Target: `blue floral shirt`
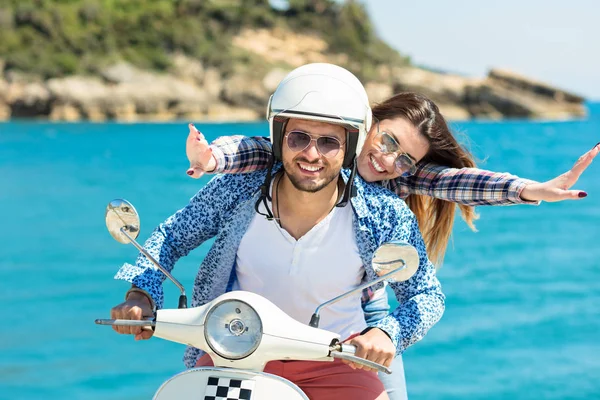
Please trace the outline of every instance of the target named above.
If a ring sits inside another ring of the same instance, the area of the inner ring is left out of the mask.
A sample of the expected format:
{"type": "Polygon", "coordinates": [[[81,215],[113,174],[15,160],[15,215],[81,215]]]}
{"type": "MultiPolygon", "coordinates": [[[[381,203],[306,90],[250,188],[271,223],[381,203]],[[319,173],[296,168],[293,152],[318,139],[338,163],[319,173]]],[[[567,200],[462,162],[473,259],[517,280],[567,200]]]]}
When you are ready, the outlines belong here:
{"type": "MultiPolygon", "coordinates": [[[[215,238],[213,245],[199,268],[195,281],[191,305],[195,307],[211,301],[226,291],[235,267],[237,249],[255,213],[254,205],[260,194],[259,189],[265,178],[266,171],[258,171],[253,173],[220,175],[216,176],[191,199],[188,205],[174,214],[156,228],[143,247],[165,268],[171,272],[177,260],[210,239],[215,238]]],[[[377,277],[371,265],[374,252],[381,244],[395,240],[407,242],[417,249],[420,260],[418,270],[412,278],[404,282],[390,283],[400,306],[387,316],[369,325],[383,330],[389,335],[399,355],[409,346],[422,339],[427,332],[442,316],[444,309],[444,298],[434,267],[427,257],[423,240],[415,217],[406,204],[395,194],[379,186],[367,183],[357,176],[354,183],[358,194],[350,200],[354,213],[354,231],[359,252],[365,268],[367,281],[377,277]]],[[[125,264],[118,272],[114,278],[127,281],[149,292],[160,309],[163,303],[162,283],[166,277],[140,253],[135,265],[125,264]]],[[[188,347],[184,356],[186,367],[193,367],[201,353],[199,349],[188,347]]]]}

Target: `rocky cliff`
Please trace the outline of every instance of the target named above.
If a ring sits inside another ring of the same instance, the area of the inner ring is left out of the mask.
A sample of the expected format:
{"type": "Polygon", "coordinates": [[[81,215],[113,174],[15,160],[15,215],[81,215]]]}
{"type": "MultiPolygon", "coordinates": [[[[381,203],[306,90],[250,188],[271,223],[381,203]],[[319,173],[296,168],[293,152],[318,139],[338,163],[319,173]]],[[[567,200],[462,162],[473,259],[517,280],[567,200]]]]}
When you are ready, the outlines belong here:
{"type": "MultiPolygon", "coordinates": [[[[139,68],[128,62],[118,60],[98,69],[93,73],[76,73],[60,77],[45,77],[13,68],[5,70],[5,63],[0,59],[0,119],[39,117],[57,121],[104,120],[132,121],[147,120],[239,121],[263,119],[268,98],[278,83],[291,68],[310,62],[331,62],[356,70],[361,68],[350,54],[331,48],[331,44],[317,34],[296,33],[289,29],[280,27],[243,29],[231,38],[231,48],[244,54],[244,60],[225,69],[205,64],[197,58],[176,51],[167,55],[168,67],[162,71],[139,68]]],[[[475,79],[454,75],[437,73],[411,66],[406,63],[389,63],[381,62],[370,69],[369,73],[360,74],[372,101],[378,102],[400,91],[417,91],[427,95],[437,102],[444,114],[450,119],[491,118],[529,118],[560,119],[581,117],[586,114],[583,98],[579,96],[506,70],[492,69],[485,79],[475,79]]]]}

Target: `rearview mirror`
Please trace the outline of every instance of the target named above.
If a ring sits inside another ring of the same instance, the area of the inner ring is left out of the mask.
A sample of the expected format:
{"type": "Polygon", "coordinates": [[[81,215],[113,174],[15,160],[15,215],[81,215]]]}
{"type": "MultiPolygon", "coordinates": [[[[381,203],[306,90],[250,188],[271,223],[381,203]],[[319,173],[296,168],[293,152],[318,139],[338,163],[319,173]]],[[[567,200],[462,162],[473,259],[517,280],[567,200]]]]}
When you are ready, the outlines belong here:
{"type": "Polygon", "coordinates": [[[131,203],[123,199],[114,199],[106,206],[105,217],[106,225],[112,237],[119,242],[125,244],[131,243],[169,279],[180,289],[179,308],[187,308],[187,298],[184,287],[174,278],[170,272],[160,265],[158,261],[141,246],[135,241],[140,232],[140,219],[138,213],[131,203]]]}
{"type": "Polygon", "coordinates": [[[390,276],[386,280],[390,281],[401,282],[410,279],[415,273],[419,266],[419,256],[417,250],[412,246],[404,242],[394,241],[381,245],[376,251],[372,261],[372,265],[377,275],[381,277],[394,271],[397,271],[390,276]]]}
{"type": "Polygon", "coordinates": [[[419,256],[417,250],[409,244],[399,241],[395,241],[382,244],[375,252],[372,261],[372,266],[376,273],[379,277],[373,281],[367,282],[349,291],[319,305],[313,314],[309,323],[311,327],[318,327],[320,319],[320,310],[324,307],[328,306],[345,298],[383,281],[401,282],[410,279],[415,273],[419,266],[419,256]]]}
{"type": "Polygon", "coordinates": [[[122,232],[124,231],[128,232],[129,236],[134,240],[138,237],[140,230],[140,221],[138,213],[131,203],[122,199],[114,199],[106,206],[105,219],[107,228],[112,237],[119,242],[125,244],[131,243],[130,238],[122,232]]]}

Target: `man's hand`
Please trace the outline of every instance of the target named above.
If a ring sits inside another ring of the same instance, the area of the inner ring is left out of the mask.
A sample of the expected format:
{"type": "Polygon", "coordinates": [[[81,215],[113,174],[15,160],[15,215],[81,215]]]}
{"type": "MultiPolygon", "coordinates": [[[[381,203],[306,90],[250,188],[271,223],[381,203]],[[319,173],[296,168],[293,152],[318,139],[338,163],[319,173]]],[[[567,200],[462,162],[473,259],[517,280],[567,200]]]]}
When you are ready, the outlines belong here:
{"type": "Polygon", "coordinates": [[[577,181],[581,175],[590,164],[600,151],[600,142],[594,148],[582,155],[570,170],[551,180],[541,183],[532,183],[527,185],[521,193],[521,199],[528,201],[538,201],[555,202],[565,200],[574,200],[581,199],[587,196],[587,193],[579,190],[569,190],[577,181]]]}
{"type": "Polygon", "coordinates": [[[186,143],[186,154],[191,166],[187,171],[187,174],[191,177],[196,179],[201,177],[204,173],[213,171],[216,167],[216,162],[212,155],[212,152],[208,143],[201,132],[196,129],[194,125],[190,123],[189,126],[189,134],[186,143]]]}
{"type": "MultiPolygon", "coordinates": [[[[127,300],[111,309],[111,318],[114,319],[140,320],[153,317],[153,313],[152,306],[148,298],[142,294],[133,292],[129,294],[127,300]]],[[[149,339],[153,334],[153,330],[140,327],[120,326],[113,326],[113,330],[121,334],[131,334],[135,335],[135,340],[142,340],[149,339]]]]}
{"type": "MultiPolygon", "coordinates": [[[[344,343],[351,344],[357,346],[356,356],[369,360],[390,368],[390,366],[394,358],[396,349],[388,335],[378,328],[373,328],[363,335],[357,336],[344,343]]],[[[348,364],[355,369],[362,369],[370,371],[376,371],[376,370],[362,365],[343,360],[342,361],[348,364]]]]}

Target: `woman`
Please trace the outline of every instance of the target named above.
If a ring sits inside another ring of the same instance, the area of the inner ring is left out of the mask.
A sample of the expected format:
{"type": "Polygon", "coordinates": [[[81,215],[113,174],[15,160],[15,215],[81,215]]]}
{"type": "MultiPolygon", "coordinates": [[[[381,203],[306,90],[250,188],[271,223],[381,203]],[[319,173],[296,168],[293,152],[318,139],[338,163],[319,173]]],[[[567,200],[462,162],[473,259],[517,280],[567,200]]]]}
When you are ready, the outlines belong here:
{"type": "MultiPolygon", "coordinates": [[[[456,207],[460,209],[463,218],[473,230],[476,217],[473,206],[484,205],[538,204],[542,201],[551,202],[585,198],[587,193],[577,190],[569,190],[598,153],[600,143],[582,156],[571,170],[547,182],[539,183],[507,174],[476,169],[473,156],[458,143],[450,131],[436,104],[423,95],[408,92],[398,94],[373,107],[374,122],[358,160],[358,172],[366,181],[373,182],[379,181],[406,201],[418,218],[430,258],[437,265],[441,264],[452,229],[456,207]]],[[[248,138],[240,136],[224,137],[218,139],[209,147],[202,134],[191,125],[187,143],[187,151],[190,167],[187,172],[192,178],[198,178],[204,173],[237,173],[250,172],[267,167],[270,154],[271,143],[263,137],[248,138]]]]}
{"type": "MultiPolygon", "coordinates": [[[[536,204],[540,201],[559,201],[569,199],[579,199],[588,195],[583,191],[567,190],[572,186],[598,153],[600,143],[580,158],[571,170],[549,181],[542,183],[521,179],[515,176],[476,169],[473,156],[460,145],[450,131],[444,118],[435,104],[424,96],[414,93],[402,93],[394,96],[373,108],[374,123],[368,135],[364,146],[357,160],[358,173],[367,181],[380,183],[404,198],[417,217],[427,248],[430,259],[437,265],[441,263],[451,234],[456,208],[460,209],[463,218],[473,230],[476,217],[474,206],[481,205],[536,204]]],[[[210,148],[200,132],[191,125],[186,150],[190,165],[188,175],[197,179],[206,171],[234,173],[248,172],[267,167],[271,151],[269,142],[263,138],[230,137],[217,139],[210,148]]],[[[401,357],[397,357],[392,366],[393,376],[380,375],[391,399],[406,399],[406,394],[401,357]]],[[[385,294],[381,291],[372,295],[363,308],[367,320],[378,320],[387,314],[389,308],[385,294]]]]}

